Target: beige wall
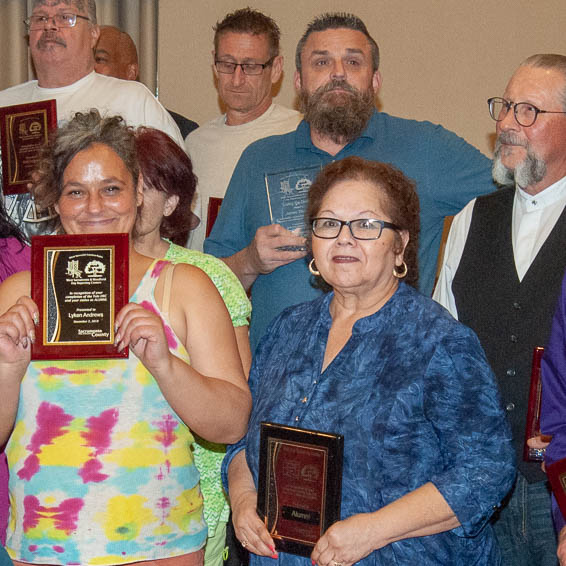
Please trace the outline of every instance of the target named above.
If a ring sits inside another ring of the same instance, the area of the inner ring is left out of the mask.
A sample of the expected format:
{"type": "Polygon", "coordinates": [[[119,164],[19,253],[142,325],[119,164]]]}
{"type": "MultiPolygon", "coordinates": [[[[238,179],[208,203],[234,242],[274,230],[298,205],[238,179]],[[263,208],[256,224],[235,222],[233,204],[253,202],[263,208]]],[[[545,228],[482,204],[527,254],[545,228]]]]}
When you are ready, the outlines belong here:
{"type": "Polygon", "coordinates": [[[283,53],[285,57],[285,73],[277,101],[288,106],[294,103],[292,80],[294,68],[294,49],[309,20],[321,12],[347,9],[362,18],[381,48],[384,83],[378,99],[381,109],[395,115],[440,123],[461,135],[489,156],[494,124],[488,116],[486,98],[501,94],[510,75],[521,60],[536,52],[556,52],[566,54],[566,12],[564,0],[470,0],[309,0],[256,0],[252,3],[240,0],[159,0],[159,91],[161,101],[167,106],[201,123],[217,115],[220,111],[211,69],[212,26],[228,12],[249,4],[271,15],[281,27],[283,53]]]}

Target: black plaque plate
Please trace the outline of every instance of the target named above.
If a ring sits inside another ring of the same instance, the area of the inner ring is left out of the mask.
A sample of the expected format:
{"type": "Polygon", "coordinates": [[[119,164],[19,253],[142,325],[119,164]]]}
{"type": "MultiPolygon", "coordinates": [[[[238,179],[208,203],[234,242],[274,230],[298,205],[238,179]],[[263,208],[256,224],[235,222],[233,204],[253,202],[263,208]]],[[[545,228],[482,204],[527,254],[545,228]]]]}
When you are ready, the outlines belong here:
{"type": "Polygon", "coordinates": [[[39,236],[32,238],[32,297],[39,308],[40,318],[36,341],[32,348],[32,359],[84,359],[128,357],[128,350],[118,351],[114,344],[114,328],[115,314],[128,302],[128,234],[82,234],[76,235],[39,236]]]}
{"type": "Polygon", "coordinates": [[[261,425],[258,489],[258,514],[262,517],[278,551],[309,556],[318,540],[328,527],[340,519],[343,448],[343,436],[335,434],[296,428],[263,421],[261,425]]]}

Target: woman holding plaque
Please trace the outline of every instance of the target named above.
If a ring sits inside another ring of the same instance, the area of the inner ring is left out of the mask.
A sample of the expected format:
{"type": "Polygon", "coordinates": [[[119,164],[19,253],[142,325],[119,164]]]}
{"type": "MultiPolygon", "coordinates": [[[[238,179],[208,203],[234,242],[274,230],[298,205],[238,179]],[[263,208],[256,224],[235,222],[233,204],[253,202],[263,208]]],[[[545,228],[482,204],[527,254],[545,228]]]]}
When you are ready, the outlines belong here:
{"type": "MultiPolygon", "coordinates": [[[[189,157],[170,136],[155,128],[139,127],[135,132],[138,161],[143,178],[144,203],[137,217],[135,243],[137,251],[149,257],[163,258],[175,263],[188,263],[201,269],[208,275],[219,291],[230,315],[244,369],[248,375],[251,362],[251,355],[248,334],[248,319],[251,313],[251,304],[239,280],[222,260],[199,251],[185,248],[173,243],[166,238],[174,239],[179,235],[186,234],[192,221],[191,205],[196,187],[196,180],[189,157]]],[[[200,485],[204,500],[204,514],[208,529],[207,543],[205,549],[205,566],[221,566],[223,562],[229,506],[220,476],[221,465],[225,452],[225,445],[209,442],[197,436],[193,445],[195,462],[200,475],[200,485]]]]}
{"type": "Polygon", "coordinates": [[[442,308],[413,289],[417,276],[418,200],[413,183],[392,166],[351,157],[326,166],[311,187],[306,215],[313,258],[309,266],[314,278],[324,280],[333,290],[319,299],[289,308],[274,320],[258,348],[249,378],[254,404],[246,438],[230,448],[224,464],[236,533],[242,544],[251,551],[253,566],[279,556],[282,563],[295,565],[344,566],[355,564],[497,565],[502,560],[488,518],[510,488],[514,478],[513,455],[509,430],[501,409],[494,378],[476,336],[442,308]],[[259,469],[259,434],[261,421],[344,435],[344,449],[340,519],[314,541],[310,559],[277,551],[278,542],[289,522],[303,523],[305,531],[317,514],[287,502],[287,513],[279,504],[280,495],[300,502],[305,497],[306,483],[315,476],[295,461],[273,473],[273,466],[259,469]],[[256,507],[282,509],[282,520],[268,530],[256,511],[256,507]],[[263,486],[269,481],[270,499],[258,501],[258,475],[263,486]]]}
{"type": "MultiPolygon", "coordinates": [[[[30,343],[41,338],[34,330],[40,312],[29,296],[30,273],[13,277],[0,287],[0,378],[3,402],[0,407],[0,443],[6,442],[10,473],[11,515],[6,546],[15,563],[54,564],[122,564],[142,561],[162,566],[201,565],[206,535],[198,477],[190,447],[194,439],[191,430],[213,442],[235,442],[244,434],[251,401],[229,316],[213,284],[199,269],[142,256],[129,244],[129,303],[117,314],[115,322],[117,351],[129,346],[129,359],[30,361],[30,343]]],[[[138,168],[133,131],[118,117],[101,118],[96,111],[79,115],[59,130],[40,169],[33,193],[39,206],[55,206],[63,234],[132,233],[143,198],[143,181],[138,168]]]]}

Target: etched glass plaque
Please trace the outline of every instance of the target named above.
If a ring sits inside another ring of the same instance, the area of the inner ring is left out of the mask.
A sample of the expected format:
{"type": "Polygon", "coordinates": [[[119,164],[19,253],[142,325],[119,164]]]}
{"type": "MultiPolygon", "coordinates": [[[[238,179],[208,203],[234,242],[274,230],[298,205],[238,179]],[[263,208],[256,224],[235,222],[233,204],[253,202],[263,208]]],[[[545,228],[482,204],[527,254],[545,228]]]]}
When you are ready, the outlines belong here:
{"type": "Polygon", "coordinates": [[[282,172],[265,174],[265,184],[269,208],[270,222],[278,224],[291,231],[299,228],[303,236],[305,232],[304,219],[309,189],[322,167],[319,165],[315,166],[282,172]]]}

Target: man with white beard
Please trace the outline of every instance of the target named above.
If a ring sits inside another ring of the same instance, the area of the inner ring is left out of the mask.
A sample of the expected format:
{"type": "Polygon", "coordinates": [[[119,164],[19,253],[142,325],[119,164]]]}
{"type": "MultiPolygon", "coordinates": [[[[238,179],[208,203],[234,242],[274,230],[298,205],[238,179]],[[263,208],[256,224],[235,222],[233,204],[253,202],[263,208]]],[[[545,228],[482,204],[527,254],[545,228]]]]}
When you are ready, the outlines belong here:
{"type": "MultiPolygon", "coordinates": [[[[552,54],[532,55],[521,64],[509,82],[503,96],[489,99],[490,114],[496,122],[497,138],[492,172],[495,181],[505,187],[492,194],[474,199],[455,217],[447,242],[443,264],[434,298],[477,333],[497,377],[513,433],[517,457],[518,476],[516,484],[494,525],[504,558],[504,564],[511,566],[556,564],[556,543],[550,511],[550,492],[539,462],[523,462],[523,455],[533,350],[546,345],[566,265],[566,106],[566,56],[552,54]]],[[[541,449],[545,445],[538,436],[530,442],[541,449]]]]}

